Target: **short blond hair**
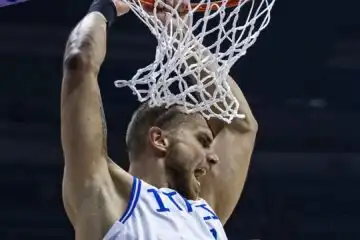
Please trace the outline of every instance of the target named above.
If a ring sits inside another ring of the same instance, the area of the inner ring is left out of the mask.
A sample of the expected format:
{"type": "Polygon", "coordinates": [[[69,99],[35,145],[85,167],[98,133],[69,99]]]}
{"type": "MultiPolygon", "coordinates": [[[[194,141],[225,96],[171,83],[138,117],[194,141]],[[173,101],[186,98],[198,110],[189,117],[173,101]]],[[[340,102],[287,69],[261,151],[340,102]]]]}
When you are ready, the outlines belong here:
{"type": "Polygon", "coordinates": [[[147,142],[147,136],[148,132],[151,127],[156,126],[160,128],[168,130],[177,128],[183,122],[186,120],[188,115],[181,111],[179,109],[176,105],[174,105],[168,108],[162,107],[149,107],[149,103],[143,103],[134,113],[130,122],[127,129],[126,140],[127,149],[130,155],[135,156],[139,155],[146,146],[147,142]]]}

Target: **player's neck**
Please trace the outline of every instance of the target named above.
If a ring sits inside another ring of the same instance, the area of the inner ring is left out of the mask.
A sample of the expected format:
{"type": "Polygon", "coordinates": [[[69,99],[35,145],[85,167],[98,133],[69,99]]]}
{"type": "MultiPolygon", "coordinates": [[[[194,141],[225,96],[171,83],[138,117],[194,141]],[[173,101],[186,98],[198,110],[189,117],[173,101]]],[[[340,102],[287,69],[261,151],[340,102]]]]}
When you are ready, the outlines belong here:
{"type": "Polygon", "coordinates": [[[166,187],[168,187],[168,183],[167,181],[165,169],[162,165],[163,161],[159,160],[145,159],[138,159],[135,161],[131,161],[129,172],[131,175],[135,176],[152,185],[159,188],[166,187]]]}

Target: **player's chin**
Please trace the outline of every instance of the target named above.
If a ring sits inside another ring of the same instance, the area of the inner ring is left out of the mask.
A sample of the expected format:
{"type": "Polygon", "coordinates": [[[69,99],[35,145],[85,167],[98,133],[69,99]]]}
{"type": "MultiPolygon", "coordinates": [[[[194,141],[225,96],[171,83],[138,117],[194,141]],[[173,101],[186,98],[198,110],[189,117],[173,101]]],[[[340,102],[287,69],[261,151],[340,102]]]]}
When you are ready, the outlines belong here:
{"type": "Polygon", "coordinates": [[[197,181],[193,180],[194,179],[189,179],[190,181],[183,182],[183,183],[182,187],[178,188],[178,192],[185,198],[190,200],[194,200],[198,199],[199,193],[200,193],[200,189],[198,185],[197,181]],[[186,185],[183,184],[186,183],[186,185]]]}

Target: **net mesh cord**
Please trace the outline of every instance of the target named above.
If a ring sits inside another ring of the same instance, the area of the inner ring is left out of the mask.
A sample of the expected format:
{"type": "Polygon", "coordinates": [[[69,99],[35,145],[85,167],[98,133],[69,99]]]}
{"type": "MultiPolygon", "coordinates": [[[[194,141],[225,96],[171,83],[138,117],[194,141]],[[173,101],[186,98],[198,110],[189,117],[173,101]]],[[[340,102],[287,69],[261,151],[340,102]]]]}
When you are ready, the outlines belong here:
{"type": "Polygon", "coordinates": [[[234,8],[225,8],[228,0],[224,0],[217,4],[215,10],[210,10],[212,6],[211,0],[201,0],[198,5],[194,6],[187,4],[187,12],[181,16],[179,12],[184,7],[179,4],[172,7],[162,0],[155,0],[152,12],[145,11],[143,3],[138,0],[123,0],[130,4],[132,10],[147,26],[158,41],[154,61],[146,67],[139,69],[131,80],[115,80],[115,87],[129,87],[137,97],[140,102],[148,101],[150,107],[157,106],[169,107],[175,104],[184,106],[187,113],[199,112],[207,119],[214,117],[230,123],[233,118],[244,118],[243,114],[239,113],[239,103],[231,91],[227,80],[231,68],[240,58],[246,54],[248,48],[254,44],[262,30],[266,28],[270,20],[270,13],[275,0],[252,0],[240,1],[234,8]],[[160,7],[167,10],[169,18],[165,21],[161,21],[157,12],[160,7]],[[206,10],[202,13],[197,13],[201,4],[206,4],[206,10]],[[174,86],[179,90],[175,92],[170,89],[174,86]],[[195,18],[201,14],[201,17],[195,18]]]}

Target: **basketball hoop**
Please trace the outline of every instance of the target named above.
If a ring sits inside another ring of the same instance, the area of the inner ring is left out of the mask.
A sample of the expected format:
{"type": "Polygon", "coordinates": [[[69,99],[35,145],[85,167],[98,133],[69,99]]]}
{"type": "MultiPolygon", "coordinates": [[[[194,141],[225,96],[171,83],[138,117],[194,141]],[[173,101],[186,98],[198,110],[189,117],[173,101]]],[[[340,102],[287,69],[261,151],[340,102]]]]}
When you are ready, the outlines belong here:
{"type": "Polygon", "coordinates": [[[129,87],[138,98],[140,102],[148,101],[150,106],[162,106],[169,107],[175,104],[184,106],[187,113],[199,112],[207,119],[214,117],[229,122],[234,118],[244,118],[243,114],[239,113],[239,104],[233,94],[227,81],[230,69],[236,61],[246,54],[247,49],[254,44],[262,30],[266,28],[270,20],[270,13],[275,0],[222,0],[213,2],[209,0],[201,0],[197,3],[178,4],[171,6],[164,0],[123,0],[129,4],[132,10],[143,23],[147,25],[158,42],[154,62],[144,68],[139,69],[130,81],[120,80],[115,81],[115,87],[129,87]],[[165,22],[156,17],[160,11],[164,12],[164,8],[170,17],[165,22]],[[174,93],[170,88],[175,85],[179,89],[180,93],[174,93]],[[190,76],[197,81],[191,85],[187,79],[190,76]],[[210,71],[208,66],[217,66],[210,71]],[[201,17],[194,13],[204,13],[201,17]],[[213,91],[207,91],[211,85],[213,91]]]}
{"type": "MultiPolygon", "coordinates": [[[[216,10],[222,5],[224,5],[224,1],[212,1],[214,2],[210,2],[210,4],[209,8],[207,3],[190,3],[191,9],[196,9],[196,12],[204,12],[208,10],[212,11],[216,10]]],[[[225,7],[228,8],[236,7],[239,3],[240,0],[229,0],[225,3],[225,7]]],[[[151,8],[153,8],[155,4],[155,1],[153,0],[142,0],[140,1],[142,5],[145,5],[151,8]]],[[[189,11],[189,9],[187,7],[187,5],[185,5],[185,11],[189,11]]],[[[241,0],[243,1],[245,0],[241,0]]]]}

